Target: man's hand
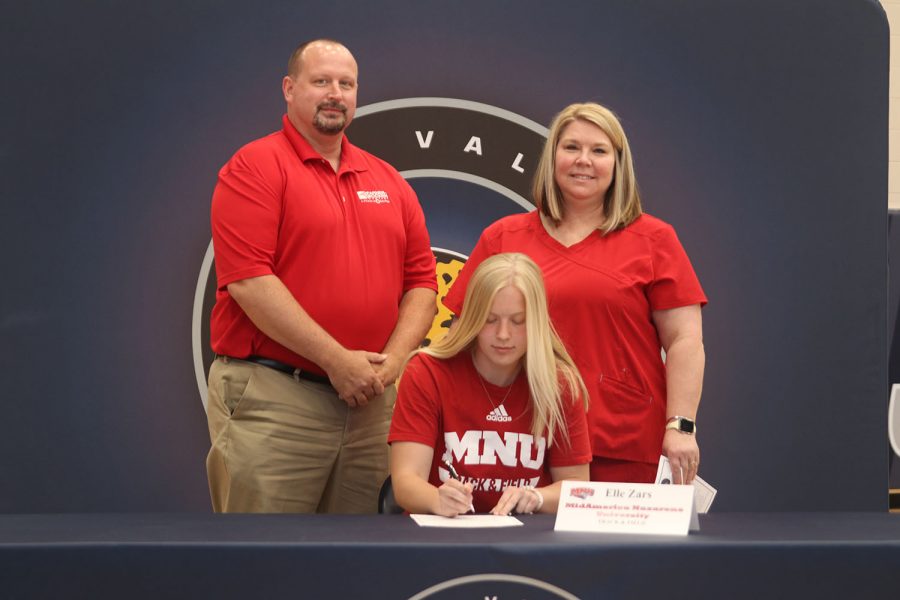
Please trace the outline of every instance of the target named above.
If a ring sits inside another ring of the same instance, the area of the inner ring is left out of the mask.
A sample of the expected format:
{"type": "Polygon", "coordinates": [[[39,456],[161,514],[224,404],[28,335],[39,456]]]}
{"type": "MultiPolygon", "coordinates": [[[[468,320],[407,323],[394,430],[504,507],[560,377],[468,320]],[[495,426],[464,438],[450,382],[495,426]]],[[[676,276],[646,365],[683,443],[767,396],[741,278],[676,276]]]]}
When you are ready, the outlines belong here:
{"type": "Polygon", "coordinates": [[[329,378],[339,397],[351,407],[363,406],[371,399],[383,393],[385,388],[375,369],[376,366],[380,366],[386,359],[386,355],[374,352],[345,350],[336,360],[330,363],[326,369],[329,378]]]}
{"type": "Polygon", "coordinates": [[[394,383],[399,376],[402,365],[406,358],[421,342],[425,338],[436,312],[435,292],[427,288],[413,288],[405,293],[401,301],[399,316],[394,330],[382,351],[386,357],[375,369],[383,386],[387,387],[394,383]]]}
{"type": "Polygon", "coordinates": [[[379,355],[387,358],[379,363],[373,363],[373,367],[383,386],[387,387],[393,384],[399,376],[403,362],[403,358],[394,353],[379,355]]]}

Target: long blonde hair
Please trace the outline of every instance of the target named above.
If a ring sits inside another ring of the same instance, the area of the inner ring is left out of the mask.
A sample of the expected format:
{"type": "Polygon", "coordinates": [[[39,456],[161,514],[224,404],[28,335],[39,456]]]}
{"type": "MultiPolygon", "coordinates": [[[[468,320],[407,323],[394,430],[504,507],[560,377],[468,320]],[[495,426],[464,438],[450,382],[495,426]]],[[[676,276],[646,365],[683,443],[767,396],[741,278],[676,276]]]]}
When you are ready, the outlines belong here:
{"type": "Polygon", "coordinates": [[[626,135],[616,115],[610,109],[595,103],[576,103],[565,107],[552,121],[533,182],[532,192],[536,204],[542,214],[559,224],[563,217],[565,206],[561,191],[555,179],[556,150],[563,130],[577,119],[597,126],[608,136],[614,147],[615,165],[613,180],[605,195],[603,205],[605,220],[599,230],[604,234],[627,226],[642,214],[641,201],[634,171],[632,155],[626,135]]]}
{"type": "Polygon", "coordinates": [[[586,410],[588,401],[587,390],[576,366],[553,328],[548,312],[545,288],[539,267],[524,253],[503,253],[489,257],[478,266],[468,284],[461,313],[458,320],[445,337],[428,347],[416,350],[439,359],[448,359],[463,351],[471,351],[477,342],[477,336],[484,326],[498,292],[509,285],[518,289],[524,297],[526,310],[526,333],[527,347],[524,359],[532,406],[532,434],[537,437],[547,431],[548,445],[552,445],[555,432],[559,431],[568,442],[568,433],[563,413],[562,400],[563,384],[571,394],[573,403],[581,398],[586,410]]]}

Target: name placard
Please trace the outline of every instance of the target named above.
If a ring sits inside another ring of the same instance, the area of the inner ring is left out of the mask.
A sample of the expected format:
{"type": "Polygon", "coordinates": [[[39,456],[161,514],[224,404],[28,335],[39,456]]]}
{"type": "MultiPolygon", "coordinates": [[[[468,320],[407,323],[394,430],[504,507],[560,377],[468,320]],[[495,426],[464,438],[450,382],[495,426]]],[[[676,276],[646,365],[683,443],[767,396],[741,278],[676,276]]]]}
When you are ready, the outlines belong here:
{"type": "Polygon", "coordinates": [[[561,489],[558,511],[554,529],[558,531],[618,533],[661,535],[687,535],[690,527],[699,529],[693,500],[694,486],[570,481],[563,481],[561,489]]]}

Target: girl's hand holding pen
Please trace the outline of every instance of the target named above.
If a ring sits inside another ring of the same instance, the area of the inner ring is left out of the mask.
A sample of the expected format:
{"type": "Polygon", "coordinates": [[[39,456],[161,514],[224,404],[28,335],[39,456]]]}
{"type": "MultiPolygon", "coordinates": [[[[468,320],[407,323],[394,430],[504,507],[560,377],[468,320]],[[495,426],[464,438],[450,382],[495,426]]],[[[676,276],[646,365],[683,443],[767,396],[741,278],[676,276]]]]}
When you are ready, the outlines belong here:
{"type": "Polygon", "coordinates": [[[453,479],[448,479],[445,483],[438,488],[438,510],[435,511],[436,514],[448,517],[454,517],[460,514],[468,513],[472,508],[472,488],[471,484],[464,484],[457,480],[453,479]]]}
{"type": "Polygon", "coordinates": [[[472,488],[471,484],[463,484],[457,472],[452,463],[448,460],[442,460],[443,464],[451,477],[442,485],[438,489],[439,510],[434,513],[444,516],[453,517],[459,514],[470,512],[475,513],[472,501],[472,488]],[[461,509],[459,502],[463,502],[461,509]],[[446,510],[451,512],[442,512],[446,510]]]}

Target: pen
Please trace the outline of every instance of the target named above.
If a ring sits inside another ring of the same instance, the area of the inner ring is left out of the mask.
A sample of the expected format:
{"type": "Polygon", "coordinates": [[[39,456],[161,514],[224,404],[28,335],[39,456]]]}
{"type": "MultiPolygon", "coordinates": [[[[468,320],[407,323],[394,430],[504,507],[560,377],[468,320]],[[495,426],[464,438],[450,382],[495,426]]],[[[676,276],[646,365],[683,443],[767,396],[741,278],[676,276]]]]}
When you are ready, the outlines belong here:
{"type": "MultiPolygon", "coordinates": [[[[444,465],[447,469],[451,478],[458,481],[461,481],[460,477],[448,458],[442,461],[444,465]]],[[[474,507],[471,501],[469,508],[470,512],[475,513],[474,507]]]]}

